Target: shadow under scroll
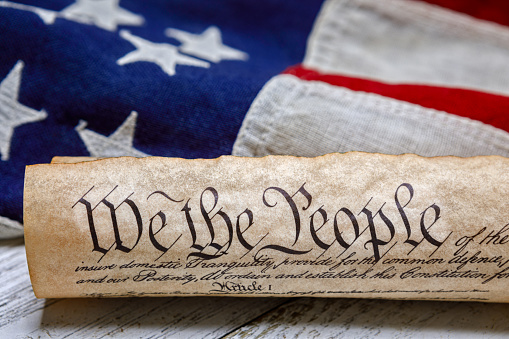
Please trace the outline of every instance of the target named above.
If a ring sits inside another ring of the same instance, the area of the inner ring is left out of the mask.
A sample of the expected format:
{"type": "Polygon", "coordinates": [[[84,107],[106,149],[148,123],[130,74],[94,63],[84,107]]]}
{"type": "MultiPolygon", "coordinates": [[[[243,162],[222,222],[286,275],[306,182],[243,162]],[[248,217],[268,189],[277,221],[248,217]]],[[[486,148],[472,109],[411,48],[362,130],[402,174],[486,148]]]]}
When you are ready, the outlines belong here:
{"type": "Polygon", "coordinates": [[[248,323],[259,316],[283,304],[288,299],[278,298],[201,297],[173,297],[151,298],[127,298],[47,299],[39,328],[31,334],[36,335],[44,334],[61,337],[70,335],[74,338],[100,337],[106,335],[110,337],[135,337],[139,338],[152,337],[218,338],[248,323]]]}
{"type": "Polygon", "coordinates": [[[39,329],[32,334],[45,333],[53,336],[92,337],[98,336],[151,338],[168,337],[205,338],[220,338],[226,336],[235,338],[254,337],[298,337],[302,338],[381,337],[507,337],[509,333],[509,305],[466,302],[375,300],[361,299],[293,298],[184,297],[168,298],[71,299],[48,299],[39,329]]]}
{"type": "Polygon", "coordinates": [[[509,305],[470,302],[387,300],[299,298],[284,305],[234,332],[230,337],[234,338],[255,337],[320,338],[399,338],[404,337],[435,338],[439,337],[458,338],[509,337],[509,305]]]}

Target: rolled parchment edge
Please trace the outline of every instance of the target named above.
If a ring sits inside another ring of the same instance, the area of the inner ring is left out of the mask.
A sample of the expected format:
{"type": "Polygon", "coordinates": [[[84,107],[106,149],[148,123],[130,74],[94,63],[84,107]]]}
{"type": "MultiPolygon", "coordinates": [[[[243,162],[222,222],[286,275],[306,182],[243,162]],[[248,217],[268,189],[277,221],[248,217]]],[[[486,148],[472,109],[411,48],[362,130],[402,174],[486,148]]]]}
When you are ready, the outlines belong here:
{"type": "MultiPolygon", "coordinates": [[[[270,155],[259,158],[239,157],[226,155],[213,159],[194,159],[172,158],[173,160],[178,162],[183,161],[187,163],[191,163],[196,161],[213,163],[216,162],[227,161],[232,158],[238,159],[241,158],[254,162],[265,161],[270,161],[270,159],[290,158],[297,159],[316,159],[327,160],[328,157],[333,157],[342,156],[340,157],[363,156],[365,155],[370,156],[397,159],[408,159],[408,161],[415,161],[412,159],[420,159],[426,161],[465,162],[474,161],[475,158],[480,161],[493,159],[494,160],[508,161],[509,159],[498,155],[478,156],[466,158],[453,156],[427,157],[423,157],[412,154],[395,155],[375,154],[360,152],[349,152],[347,153],[336,153],[328,154],[313,158],[307,158],[284,155],[283,156],[275,155],[270,155]]],[[[44,166],[69,166],[91,161],[98,162],[103,162],[118,161],[118,159],[132,159],[132,157],[100,158],[79,157],[55,157],[50,164],[43,164],[27,166],[27,172],[31,167],[44,166]]],[[[31,252],[31,243],[30,227],[25,227],[25,239],[28,263],[31,281],[35,281],[31,263],[29,258],[36,254],[31,252]]],[[[145,158],[136,158],[146,162],[155,161],[158,159],[168,159],[161,157],[147,157],[145,158]]],[[[34,292],[37,298],[45,296],[40,296],[36,287],[37,283],[33,284],[34,288],[34,292]]],[[[194,294],[174,294],[180,296],[194,296],[194,294]]],[[[116,295],[113,297],[128,297],[131,295],[116,295]]],[[[237,294],[223,294],[230,296],[240,296],[237,294]]],[[[255,297],[260,295],[250,295],[242,294],[242,296],[251,296],[255,297]]],[[[204,293],[196,295],[206,296],[211,294],[204,293]]],[[[24,218],[26,211],[24,207],[24,218]]],[[[28,179],[26,175],[25,182],[28,179]]],[[[392,297],[390,299],[398,299],[392,297]]],[[[26,200],[24,198],[24,205],[26,200]]],[[[484,300],[489,302],[490,300],[484,300]]]]}

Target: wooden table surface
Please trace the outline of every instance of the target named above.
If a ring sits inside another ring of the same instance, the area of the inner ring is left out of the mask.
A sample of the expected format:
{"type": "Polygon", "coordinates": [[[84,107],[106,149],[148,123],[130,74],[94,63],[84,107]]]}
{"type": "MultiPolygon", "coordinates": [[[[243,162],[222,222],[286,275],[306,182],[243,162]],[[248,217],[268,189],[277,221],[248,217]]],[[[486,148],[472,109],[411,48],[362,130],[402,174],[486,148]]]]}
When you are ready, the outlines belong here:
{"type": "Polygon", "coordinates": [[[36,299],[32,291],[29,279],[23,241],[19,240],[0,241],[0,338],[100,338],[104,337],[153,338],[252,338],[267,337],[290,338],[402,338],[410,337],[427,338],[496,338],[509,337],[509,304],[496,304],[453,302],[406,301],[347,299],[293,298],[247,298],[225,297],[83,299],[36,299]]]}

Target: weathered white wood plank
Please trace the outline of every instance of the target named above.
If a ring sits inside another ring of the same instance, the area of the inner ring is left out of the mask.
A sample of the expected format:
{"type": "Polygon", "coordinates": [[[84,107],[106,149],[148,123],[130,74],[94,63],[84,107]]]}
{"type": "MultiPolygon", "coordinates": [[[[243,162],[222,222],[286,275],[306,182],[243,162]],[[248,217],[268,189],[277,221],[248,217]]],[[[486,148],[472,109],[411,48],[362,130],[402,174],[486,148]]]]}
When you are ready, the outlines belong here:
{"type": "Polygon", "coordinates": [[[21,240],[0,242],[0,330],[0,338],[23,337],[71,337],[76,338],[125,337],[148,338],[177,337],[194,338],[219,338],[273,308],[283,303],[286,299],[200,297],[180,298],[135,298],[113,299],[54,299],[40,300],[36,299],[30,285],[24,248],[21,240]]]}
{"type": "Polygon", "coordinates": [[[3,327],[18,319],[29,316],[35,312],[40,311],[44,306],[44,302],[33,297],[33,293],[28,278],[28,272],[22,238],[17,240],[0,241],[0,334],[3,327]]]}
{"type": "Polygon", "coordinates": [[[458,302],[372,300],[352,299],[323,299],[303,298],[293,300],[285,304],[230,334],[227,338],[320,338],[484,338],[507,338],[509,334],[509,304],[490,304],[458,302]]]}

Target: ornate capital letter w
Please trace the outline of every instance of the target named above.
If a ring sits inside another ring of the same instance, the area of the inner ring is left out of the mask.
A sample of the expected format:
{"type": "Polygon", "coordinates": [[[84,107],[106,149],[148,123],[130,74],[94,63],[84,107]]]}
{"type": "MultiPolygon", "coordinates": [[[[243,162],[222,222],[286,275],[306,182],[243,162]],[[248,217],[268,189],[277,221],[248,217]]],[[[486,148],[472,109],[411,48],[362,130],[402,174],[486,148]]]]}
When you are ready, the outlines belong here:
{"type": "Polygon", "coordinates": [[[138,208],[134,202],[129,198],[132,194],[126,198],[116,207],[106,198],[119,186],[116,186],[103,198],[93,207],[91,203],[84,198],[94,187],[94,186],[88,190],[72,207],[73,208],[80,203],[85,206],[87,215],[90,232],[93,244],[93,250],[101,253],[106,254],[111,247],[107,249],[100,246],[94,220],[94,211],[101,203],[109,209],[111,221],[115,239],[116,249],[126,253],[128,253],[136,247],[141,237],[143,229],[142,219],[138,208]],[[117,221],[117,210],[122,204],[127,204],[133,214],[137,227],[137,239],[134,245],[130,248],[123,245],[117,221]]]}

